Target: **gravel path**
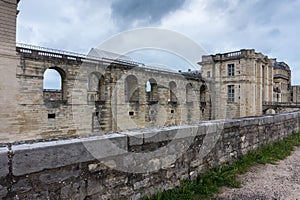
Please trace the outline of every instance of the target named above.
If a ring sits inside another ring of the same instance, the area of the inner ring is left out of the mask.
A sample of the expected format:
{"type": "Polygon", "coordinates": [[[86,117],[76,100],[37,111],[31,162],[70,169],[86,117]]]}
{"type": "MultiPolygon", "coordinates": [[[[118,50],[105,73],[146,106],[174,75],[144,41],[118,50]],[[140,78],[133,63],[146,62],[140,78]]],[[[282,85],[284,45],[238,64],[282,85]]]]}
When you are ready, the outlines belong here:
{"type": "Polygon", "coordinates": [[[270,200],[268,199],[276,200],[300,200],[300,148],[296,148],[292,155],[286,159],[278,162],[278,165],[273,165],[269,164],[256,166],[251,168],[248,173],[239,176],[238,178],[242,183],[242,187],[237,189],[222,188],[222,192],[220,194],[218,198],[223,200],[227,199],[242,200],[270,200]]]}

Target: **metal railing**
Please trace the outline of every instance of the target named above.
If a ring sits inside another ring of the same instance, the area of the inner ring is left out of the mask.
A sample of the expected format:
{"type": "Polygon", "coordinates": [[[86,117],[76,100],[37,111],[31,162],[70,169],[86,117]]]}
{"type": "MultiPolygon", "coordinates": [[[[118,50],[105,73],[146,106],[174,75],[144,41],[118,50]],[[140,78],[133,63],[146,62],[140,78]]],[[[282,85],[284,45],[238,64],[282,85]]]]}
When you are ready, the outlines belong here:
{"type": "Polygon", "coordinates": [[[72,52],[68,51],[59,50],[51,48],[47,48],[39,46],[26,44],[22,43],[17,43],[17,47],[27,49],[39,51],[51,53],[62,55],[74,56],[77,57],[86,58],[86,55],[72,52]]]}
{"type": "Polygon", "coordinates": [[[108,63],[113,63],[138,67],[160,71],[170,72],[179,74],[176,70],[158,67],[157,66],[145,65],[144,63],[128,60],[116,58],[116,59],[109,58],[103,57],[99,57],[82,54],[69,51],[57,50],[58,49],[49,48],[21,43],[17,43],[16,48],[17,46],[17,50],[21,53],[30,54],[34,54],[32,53],[37,52],[37,55],[42,56],[57,58],[61,58],[62,60],[63,56],[69,60],[77,60],[77,58],[82,59],[97,61],[102,61],[108,63]]]}

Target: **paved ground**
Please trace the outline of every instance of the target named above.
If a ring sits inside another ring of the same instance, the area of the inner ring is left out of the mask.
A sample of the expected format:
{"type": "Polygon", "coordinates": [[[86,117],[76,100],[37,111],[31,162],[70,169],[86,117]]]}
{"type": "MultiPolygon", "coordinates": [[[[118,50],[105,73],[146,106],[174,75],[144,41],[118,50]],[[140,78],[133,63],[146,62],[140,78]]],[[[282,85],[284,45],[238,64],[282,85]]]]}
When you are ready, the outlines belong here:
{"type": "Polygon", "coordinates": [[[224,188],[222,190],[223,192],[219,195],[219,199],[226,200],[226,199],[245,200],[267,200],[271,199],[274,200],[300,200],[300,148],[296,148],[292,155],[285,160],[278,162],[278,165],[261,165],[253,167],[249,172],[243,175],[239,176],[239,179],[242,183],[242,187],[238,189],[234,189],[224,188]]]}

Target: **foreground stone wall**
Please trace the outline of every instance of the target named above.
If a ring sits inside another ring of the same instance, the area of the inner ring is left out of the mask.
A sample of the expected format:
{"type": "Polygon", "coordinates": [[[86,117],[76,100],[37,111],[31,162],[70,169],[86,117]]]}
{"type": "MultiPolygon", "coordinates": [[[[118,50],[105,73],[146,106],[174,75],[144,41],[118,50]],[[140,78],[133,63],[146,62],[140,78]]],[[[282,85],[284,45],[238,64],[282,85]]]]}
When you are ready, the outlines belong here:
{"type": "Polygon", "coordinates": [[[273,142],[293,133],[300,131],[300,112],[295,112],[276,115],[220,121],[201,122],[197,124],[151,129],[143,129],[87,138],[24,144],[2,144],[0,151],[0,198],[13,199],[126,199],[137,199],[143,196],[155,193],[159,190],[172,188],[180,184],[180,180],[187,179],[192,179],[210,167],[235,160],[249,151],[269,142],[273,142]]]}

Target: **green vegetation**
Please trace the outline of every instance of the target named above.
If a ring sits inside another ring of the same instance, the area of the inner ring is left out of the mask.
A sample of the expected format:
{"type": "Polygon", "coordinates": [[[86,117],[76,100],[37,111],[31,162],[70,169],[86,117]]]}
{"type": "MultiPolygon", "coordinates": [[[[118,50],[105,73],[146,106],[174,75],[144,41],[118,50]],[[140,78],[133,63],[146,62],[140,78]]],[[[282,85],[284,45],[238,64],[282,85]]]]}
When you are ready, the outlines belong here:
{"type": "Polygon", "coordinates": [[[263,146],[257,150],[251,151],[246,155],[240,158],[239,160],[232,164],[228,164],[220,166],[221,167],[211,169],[205,173],[199,176],[196,180],[192,181],[182,181],[181,185],[171,190],[158,192],[155,196],[143,198],[146,200],[166,200],[181,199],[189,200],[214,198],[213,197],[214,194],[219,192],[219,187],[225,186],[230,187],[240,187],[241,183],[237,181],[237,175],[246,173],[250,167],[259,164],[268,164],[266,163],[276,164],[276,161],[282,160],[289,156],[293,150],[294,146],[300,146],[300,133],[296,133],[287,137],[284,139],[279,141],[272,144],[268,144],[263,146]]]}

